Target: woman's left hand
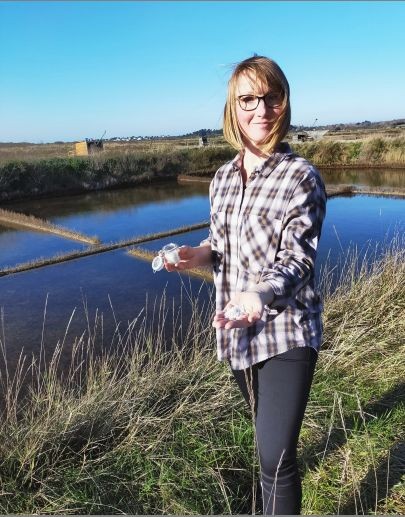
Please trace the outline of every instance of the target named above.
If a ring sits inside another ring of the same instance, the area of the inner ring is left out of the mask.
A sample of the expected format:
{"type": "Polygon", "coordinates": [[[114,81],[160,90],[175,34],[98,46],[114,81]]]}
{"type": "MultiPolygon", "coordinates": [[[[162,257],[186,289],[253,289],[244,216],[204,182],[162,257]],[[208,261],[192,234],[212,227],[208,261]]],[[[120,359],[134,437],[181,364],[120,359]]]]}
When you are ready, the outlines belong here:
{"type": "Polygon", "coordinates": [[[214,317],[212,325],[216,328],[223,328],[227,329],[238,328],[245,328],[251,326],[260,319],[263,313],[265,304],[263,300],[263,296],[260,293],[248,291],[246,292],[238,293],[234,295],[222,311],[218,311],[214,317]],[[226,311],[234,306],[243,307],[245,312],[246,313],[235,320],[231,320],[225,317],[225,311],[226,311]]]}

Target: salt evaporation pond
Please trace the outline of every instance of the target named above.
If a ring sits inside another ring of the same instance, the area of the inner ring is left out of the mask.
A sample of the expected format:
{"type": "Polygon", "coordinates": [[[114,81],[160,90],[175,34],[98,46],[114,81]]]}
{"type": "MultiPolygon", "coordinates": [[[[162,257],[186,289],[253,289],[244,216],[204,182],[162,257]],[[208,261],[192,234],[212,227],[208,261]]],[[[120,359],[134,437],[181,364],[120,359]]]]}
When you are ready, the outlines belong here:
{"type": "MultiPolygon", "coordinates": [[[[103,316],[103,339],[100,345],[109,346],[115,328],[115,318],[123,329],[144,310],[147,298],[150,303],[148,312],[155,301],[159,304],[163,293],[178,313],[183,300],[184,322],[189,320],[187,295],[199,295],[200,303],[206,303],[210,297],[208,287],[200,292],[201,280],[174,273],[170,274],[164,271],[153,274],[150,263],[130,257],[125,250],[117,250],[35,270],[0,278],[0,305],[4,310],[4,327],[9,361],[15,361],[22,348],[29,353],[37,353],[40,347],[45,303],[48,295],[44,336],[44,342],[48,351],[52,351],[58,341],[62,341],[72,312],[76,311],[66,338],[66,358],[69,357],[69,346],[87,327],[83,300],[86,300],[90,321],[94,321],[96,313],[103,316]],[[110,306],[110,299],[114,309],[115,317],[110,306]]],[[[143,201],[137,197],[135,207],[131,192],[97,193],[97,203],[92,198],[93,194],[84,196],[80,204],[77,198],[45,200],[30,202],[29,213],[37,206],[39,216],[48,218],[61,224],[76,217],[74,229],[100,235],[96,224],[101,225],[105,240],[117,240],[124,237],[191,224],[208,218],[208,183],[195,186],[176,186],[177,192],[172,202],[165,197],[168,193],[167,187],[149,187],[149,198],[143,193],[143,201]],[[79,216],[74,216],[74,205],[77,201],[79,216]],[[104,223],[95,224],[99,216],[104,223]],[[153,200],[153,195],[160,197],[159,201],[153,200]],[[166,216],[171,205],[170,217],[166,216]],[[152,226],[153,217],[157,226],[152,226]],[[138,231],[131,231],[135,225],[138,231]]],[[[394,236],[405,229],[405,200],[383,197],[361,196],[333,197],[329,202],[318,254],[318,270],[328,260],[331,267],[341,264],[347,250],[356,246],[361,255],[378,244],[381,252],[394,236]]],[[[156,251],[169,242],[196,245],[208,235],[208,228],[141,244],[144,248],[156,251]]],[[[1,239],[9,232],[0,232],[1,239]]],[[[72,243],[76,249],[81,244],[72,243]]],[[[34,234],[42,237],[46,234],[34,234]]]]}
{"type": "Polygon", "coordinates": [[[20,263],[30,262],[39,258],[48,258],[60,253],[67,253],[76,250],[82,250],[88,247],[88,245],[77,241],[73,241],[54,234],[33,231],[21,230],[7,227],[0,225],[0,269],[13,266],[20,263]]]}
{"type": "MultiPolygon", "coordinates": [[[[96,338],[96,348],[109,348],[116,328],[116,320],[119,324],[120,332],[125,333],[129,322],[141,315],[142,320],[146,311],[151,320],[155,311],[155,326],[161,325],[158,320],[159,307],[164,297],[167,301],[167,307],[177,316],[182,309],[185,321],[189,321],[191,306],[187,301],[189,297],[196,299],[199,293],[201,298],[201,305],[206,305],[209,298],[209,287],[201,289],[201,281],[174,273],[170,275],[166,272],[154,275],[149,263],[135,259],[127,254],[126,250],[118,250],[54,265],[0,278],[0,297],[4,318],[4,333],[9,364],[15,364],[22,348],[29,356],[38,352],[43,339],[46,349],[50,354],[58,341],[66,343],[64,356],[67,363],[70,356],[70,346],[76,336],[80,336],[88,327],[86,311],[90,327],[94,327],[96,315],[103,320],[103,331],[98,330],[96,338]],[[74,316],[67,331],[72,312],[74,316]]],[[[174,329],[167,328],[168,336],[174,329]]],[[[171,316],[165,324],[170,324],[171,316]]]]}
{"type": "Polygon", "coordinates": [[[91,236],[97,235],[102,242],[117,241],[149,233],[161,232],[179,226],[194,224],[209,219],[208,184],[180,185],[173,180],[169,182],[161,182],[148,186],[142,186],[126,189],[97,192],[69,197],[62,197],[15,203],[9,205],[10,209],[47,219],[54,223],[91,236]]]}

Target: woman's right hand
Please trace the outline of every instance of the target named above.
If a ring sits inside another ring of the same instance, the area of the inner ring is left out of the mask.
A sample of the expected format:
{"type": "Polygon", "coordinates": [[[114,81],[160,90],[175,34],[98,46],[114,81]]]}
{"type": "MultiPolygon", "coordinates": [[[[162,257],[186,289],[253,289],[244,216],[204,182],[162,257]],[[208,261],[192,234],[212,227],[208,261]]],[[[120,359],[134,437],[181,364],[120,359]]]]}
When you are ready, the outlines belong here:
{"type": "Polygon", "coordinates": [[[170,264],[165,258],[164,263],[165,268],[169,272],[191,269],[199,265],[198,260],[199,253],[198,250],[200,248],[196,248],[186,245],[182,245],[178,250],[180,261],[175,264],[170,264]]]}

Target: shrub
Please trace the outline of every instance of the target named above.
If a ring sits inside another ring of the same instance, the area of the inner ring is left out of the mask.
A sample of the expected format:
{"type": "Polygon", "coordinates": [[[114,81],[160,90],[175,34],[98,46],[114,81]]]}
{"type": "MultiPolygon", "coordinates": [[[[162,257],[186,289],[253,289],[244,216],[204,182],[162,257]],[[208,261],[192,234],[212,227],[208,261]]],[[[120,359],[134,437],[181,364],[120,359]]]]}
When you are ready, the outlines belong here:
{"type": "Polygon", "coordinates": [[[343,149],[343,145],[339,142],[327,142],[320,146],[319,145],[318,158],[320,164],[327,164],[342,163],[343,149]]]}
{"type": "Polygon", "coordinates": [[[363,146],[363,157],[367,161],[371,161],[376,162],[380,160],[383,154],[387,149],[387,145],[385,141],[381,138],[377,138],[369,141],[363,146]]]}
{"type": "Polygon", "coordinates": [[[345,149],[348,163],[349,162],[355,162],[359,159],[362,147],[362,142],[350,142],[345,149]]]}

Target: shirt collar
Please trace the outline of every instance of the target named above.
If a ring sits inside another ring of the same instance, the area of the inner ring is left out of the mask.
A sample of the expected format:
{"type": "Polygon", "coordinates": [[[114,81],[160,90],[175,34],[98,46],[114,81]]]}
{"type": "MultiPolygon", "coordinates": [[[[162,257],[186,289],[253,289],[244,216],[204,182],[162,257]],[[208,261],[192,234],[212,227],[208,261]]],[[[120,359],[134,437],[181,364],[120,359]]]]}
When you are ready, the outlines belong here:
{"type": "Polygon", "coordinates": [[[265,177],[269,176],[276,166],[280,164],[286,157],[286,156],[292,152],[290,147],[287,142],[281,142],[277,147],[275,151],[259,166],[255,169],[257,174],[260,174],[265,177]]]}
{"type": "Polygon", "coordinates": [[[235,171],[239,171],[241,168],[242,163],[243,151],[240,151],[231,162],[232,170],[235,171]]]}
{"type": "MultiPolygon", "coordinates": [[[[278,164],[285,159],[287,155],[292,153],[290,145],[286,142],[281,142],[273,153],[271,153],[267,159],[254,169],[254,174],[261,174],[266,178],[278,164]]],[[[232,167],[233,171],[240,170],[242,163],[243,151],[240,151],[231,162],[232,167]]]]}

